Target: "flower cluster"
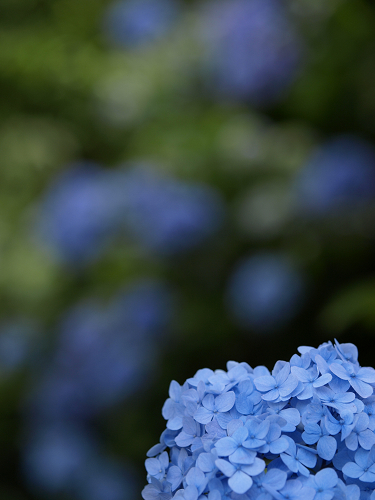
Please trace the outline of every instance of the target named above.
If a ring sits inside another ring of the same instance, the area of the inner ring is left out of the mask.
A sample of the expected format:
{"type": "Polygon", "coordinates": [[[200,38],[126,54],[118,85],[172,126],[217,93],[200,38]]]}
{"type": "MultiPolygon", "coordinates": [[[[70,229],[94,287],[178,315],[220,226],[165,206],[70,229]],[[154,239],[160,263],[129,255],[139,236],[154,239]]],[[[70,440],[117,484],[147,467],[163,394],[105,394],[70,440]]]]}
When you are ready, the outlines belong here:
{"type": "Polygon", "coordinates": [[[375,499],[375,399],[373,395],[375,384],[375,369],[358,365],[358,350],[354,344],[323,343],[317,348],[302,346],[289,362],[277,361],[271,373],[264,365],[252,368],[246,363],[228,362],[227,371],[202,369],[181,386],[173,380],[170,386],[169,396],[162,410],[163,416],[167,421],[167,428],[161,435],[160,443],[149,450],[146,462],[148,484],[142,492],[143,500],[197,499],[268,500],[302,499],[306,500],[375,499]]]}

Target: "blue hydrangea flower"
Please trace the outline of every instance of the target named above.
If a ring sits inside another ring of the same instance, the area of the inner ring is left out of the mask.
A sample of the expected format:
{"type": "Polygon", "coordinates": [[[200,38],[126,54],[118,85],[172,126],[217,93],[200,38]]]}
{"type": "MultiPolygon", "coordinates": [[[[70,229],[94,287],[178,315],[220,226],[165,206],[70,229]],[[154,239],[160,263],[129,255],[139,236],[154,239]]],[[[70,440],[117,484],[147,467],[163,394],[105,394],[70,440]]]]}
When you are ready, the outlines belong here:
{"type": "Polygon", "coordinates": [[[116,46],[131,49],[149,44],[158,40],[166,34],[170,29],[178,14],[178,0],[121,0],[110,4],[105,14],[104,23],[104,30],[106,37],[110,43],[116,46]]]}
{"type": "Polygon", "coordinates": [[[370,418],[374,401],[374,382],[370,381],[372,369],[359,366],[357,348],[351,344],[341,344],[326,342],[317,348],[303,346],[298,349],[301,356],[293,355],[290,361],[277,361],[271,373],[263,366],[252,368],[245,363],[228,362],[227,371],[206,369],[200,370],[182,385],[174,381],[170,387],[170,396],[163,408],[163,416],[168,421],[167,430],[162,433],[159,444],[150,449],[146,463],[148,484],[141,494],[145,500],[163,499],[168,500],[274,500],[375,500],[375,434],[370,418]],[[364,397],[349,382],[335,375],[334,370],[341,375],[349,373],[359,374],[371,389],[371,395],[364,397]]]}
{"type": "Polygon", "coordinates": [[[285,452],[280,455],[280,457],[289,470],[295,473],[298,473],[304,476],[309,476],[310,473],[308,469],[315,467],[317,459],[316,454],[309,450],[305,447],[297,447],[293,439],[287,436],[286,438],[289,444],[288,448],[285,452]]]}
{"type": "Polygon", "coordinates": [[[289,363],[286,363],[283,368],[272,376],[264,376],[256,378],[254,381],[256,387],[262,394],[262,399],[275,402],[286,400],[290,398],[293,392],[298,387],[298,380],[294,375],[290,373],[290,367],[289,363]]]}
{"type": "Polygon", "coordinates": [[[335,137],[312,153],[311,157],[301,171],[296,181],[296,194],[298,209],[311,216],[322,216],[347,209],[359,208],[375,197],[375,151],[372,145],[357,137],[349,135],[335,137]]]}
{"type": "Polygon", "coordinates": [[[210,422],[214,418],[220,418],[220,414],[228,412],[234,406],[235,400],[235,395],[233,391],[228,392],[223,394],[215,397],[211,394],[207,394],[202,402],[202,406],[198,408],[194,415],[194,419],[198,422],[202,424],[206,424],[210,422]]]}
{"type": "Polygon", "coordinates": [[[278,469],[272,469],[267,471],[267,473],[263,472],[257,476],[253,478],[253,485],[251,489],[248,494],[250,500],[260,499],[261,500],[270,500],[274,497],[276,492],[280,490],[285,486],[286,482],[287,476],[286,472],[278,469]]]}
{"type": "Polygon", "coordinates": [[[364,482],[375,483],[375,449],[374,447],[369,451],[365,450],[361,448],[355,453],[354,462],[348,462],[343,466],[342,470],[344,474],[351,478],[359,478],[359,480],[364,482]]]}
{"type": "Polygon", "coordinates": [[[253,477],[261,473],[265,467],[265,462],[258,458],[254,458],[253,463],[249,465],[243,464],[234,464],[222,459],[216,460],[215,464],[222,473],[229,478],[228,484],[235,493],[242,494],[249,490],[253,483],[252,475],[253,477]]]}
{"type": "Polygon", "coordinates": [[[301,500],[299,499],[308,500],[313,500],[316,492],[313,488],[305,487],[302,482],[296,479],[287,481],[284,487],[278,491],[273,491],[272,496],[277,500],[301,500]]]}
{"type": "Polygon", "coordinates": [[[256,105],[264,105],[278,100],[295,78],[301,54],[301,42],[281,3],[274,0],[217,0],[204,6],[202,17],[202,35],[207,51],[207,60],[205,64],[209,67],[212,84],[219,95],[237,100],[244,100],[256,105]]]}
{"type": "Polygon", "coordinates": [[[229,311],[241,325],[259,331],[271,330],[279,327],[295,316],[299,309],[303,300],[305,286],[303,277],[292,262],[283,255],[271,253],[261,253],[244,260],[237,265],[229,281],[227,295],[229,311]]]}
{"type": "Polygon", "coordinates": [[[328,468],[318,471],[315,476],[311,476],[307,484],[315,489],[316,493],[313,500],[330,500],[334,497],[335,493],[335,488],[338,483],[338,477],[336,471],[328,468]]]}
{"type": "Polygon", "coordinates": [[[332,363],[330,366],[330,370],[338,377],[343,380],[347,380],[353,388],[361,397],[366,398],[372,395],[373,390],[370,384],[375,382],[375,370],[372,368],[358,368],[351,363],[332,363]]]}

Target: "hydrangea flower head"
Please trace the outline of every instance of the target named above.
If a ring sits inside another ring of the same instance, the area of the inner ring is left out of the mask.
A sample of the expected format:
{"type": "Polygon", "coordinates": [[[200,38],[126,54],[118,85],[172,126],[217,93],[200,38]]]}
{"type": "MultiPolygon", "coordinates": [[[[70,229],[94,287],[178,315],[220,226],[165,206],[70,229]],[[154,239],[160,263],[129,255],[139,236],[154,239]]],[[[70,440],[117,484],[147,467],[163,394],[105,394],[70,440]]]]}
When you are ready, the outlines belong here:
{"type": "Polygon", "coordinates": [[[253,368],[246,363],[228,362],[227,371],[202,369],[181,386],[175,380],[171,384],[168,398],[163,408],[163,416],[168,422],[158,444],[149,450],[146,462],[148,484],[141,493],[144,500],[170,500],[174,499],[195,500],[360,500],[375,497],[375,435],[371,419],[374,402],[375,368],[359,366],[357,348],[352,344],[340,344],[336,341],[322,344],[317,348],[302,345],[289,361],[278,361],[270,373],[264,366],[253,368]]]}

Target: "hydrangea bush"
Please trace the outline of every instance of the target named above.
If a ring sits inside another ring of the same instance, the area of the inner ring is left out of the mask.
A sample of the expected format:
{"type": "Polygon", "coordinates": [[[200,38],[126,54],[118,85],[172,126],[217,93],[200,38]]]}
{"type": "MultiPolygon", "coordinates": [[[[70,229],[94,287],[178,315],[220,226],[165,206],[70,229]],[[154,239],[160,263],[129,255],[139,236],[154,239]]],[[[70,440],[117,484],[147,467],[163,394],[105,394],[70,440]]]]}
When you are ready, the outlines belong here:
{"type": "Polygon", "coordinates": [[[148,485],[142,491],[143,500],[168,500],[173,499],[196,500],[256,500],[304,500],[375,499],[375,400],[374,396],[375,370],[370,367],[361,367],[358,362],[358,350],[354,344],[340,344],[336,341],[322,344],[317,348],[301,346],[289,361],[277,361],[271,373],[263,366],[252,368],[246,363],[228,362],[227,371],[202,369],[181,386],[173,380],[162,413],[168,424],[159,443],[148,451],[146,465],[148,485]]]}

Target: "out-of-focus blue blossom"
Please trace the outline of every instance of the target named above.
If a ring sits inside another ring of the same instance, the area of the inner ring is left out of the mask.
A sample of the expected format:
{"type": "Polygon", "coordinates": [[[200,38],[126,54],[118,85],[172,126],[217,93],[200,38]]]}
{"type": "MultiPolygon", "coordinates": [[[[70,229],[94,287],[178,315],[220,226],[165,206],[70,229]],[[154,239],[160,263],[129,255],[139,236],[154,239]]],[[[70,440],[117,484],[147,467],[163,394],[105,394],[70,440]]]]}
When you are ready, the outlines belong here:
{"type": "Polygon", "coordinates": [[[206,64],[210,67],[212,84],[220,94],[234,99],[247,100],[256,105],[263,105],[276,101],[295,78],[301,55],[301,42],[286,12],[282,3],[276,0],[216,0],[206,4],[201,21],[204,40],[207,46],[208,55],[206,64]]]}
{"type": "Polygon", "coordinates": [[[82,428],[64,424],[55,424],[33,428],[29,438],[23,448],[23,468],[26,478],[32,487],[50,493],[54,493],[64,490],[71,493],[74,485],[79,479],[82,472],[90,461],[91,457],[95,451],[95,445],[91,438],[82,428]]]}
{"type": "Polygon", "coordinates": [[[177,16],[179,8],[179,4],[178,0],[120,0],[109,5],[104,20],[104,30],[107,40],[116,46],[127,48],[133,48],[157,41],[159,39],[168,32],[177,16]]]}
{"type": "Polygon", "coordinates": [[[132,476],[132,471],[120,464],[108,459],[102,455],[98,456],[82,471],[76,488],[78,497],[83,500],[120,500],[136,498],[138,492],[136,492],[134,479],[132,476]]]}
{"type": "Polygon", "coordinates": [[[170,297],[165,287],[160,282],[142,281],[134,285],[117,296],[105,310],[97,300],[78,305],[67,316],[62,323],[56,351],[33,397],[32,406],[34,413],[42,419],[85,418],[129,395],[142,385],[150,374],[154,364],[157,350],[156,341],[161,342],[171,316],[170,305],[170,297]]]}
{"type": "Polygon", "coordinates": [[[23,472],[28,482],[35,491],[40,491],[51,494],[63,493],[73,495],[84,500],[119,500],[132,497],[134,490],[134,483],[125,467],[105,458],[98,448],[94,436],[88,433],[86,429],[80,426],[60,422],[31,428],[29,430],[29,437],[22,450],[23,472]]]}
{"type": "Polygon", "coordinates": [[[260,331],[276,328],[294,316],[297,312],[301,304],[304,292],[304,281],[301,274],[289,259],[282,255],[270,253],[264,253],[255,255],[239,263],[233,273],[230,279],[227,294],[229,309],[242,326],[253,328],[260,331]]]}
{"type": "Polygon", "coordinates": [[[223,203],[221,198],[215,190],[209,186],[184,182],[153,171],[149,168],[136,167],[125,172],[119,182],[122,186],[124,197],[124,225],[130,235],[146,248],[159,253],[169,255],[192,249],[200,244],[217,231],[222,222],[223,212],[223,203]]]}
{"type": "Polygon", "coordinates": [[[299,174],[296,181],[296,201],[298,210],[309,216],[321,216],[346,209],[360,208],[375,197],[375,149],[371,144],[355,136],[343,135],[334,138],[313,152],[310,158],[299,174]]]}
{"type": "Polygon", "coordinates": [[[6,322],[0,326],[0,373],[8,374],[13,372],[22,367],[27,361],[30,355],[35,355],[35,342],[36,344],[35,326],[29,321],[25,319],[17,319],[15,320],[6,322]]]}
{"type": "Polygon", "coordinates": [[[122,323],[128,327],[130,331],[136,331],[139,339],[142,337],[146,340],[156,337],[160,340],[166,332],[173,316],[173,312],[174,306],[172,296],[167,286],[163,283],[159,281],[150,279],[144,279],[136,282],[122,292],[118,296],[114,301],[111,309],[113,317],[117,317],[122,323]]]}
{"type": "Polygon", "coordinates": [[[78,163],[65,170],[57,177],[44,195],[39,208],[37,226],[38,236],[52,251],[57,258],[72,264],[82,264],[95,258],[103,251],[114,232],[118,227],[117,220],[119,213],[119,201],[114,190],[111,173],[102,169],[98,165],[90,163],[78,163]]]}
{"type": "MultiPolygon", "coordinates": [[[[245,363],[227,362],[228,375],[232,370],[243,368],[246,374],[239,370],[236,377],[231,376],[230,392],[223,383],[220,390],[215,378],[224,379],[222,370],[201,369],[181,386],[175,380],[170,384],[169,397],[162,410],[169,428],[161,434],[160,444],[149,449],[146,465],[148,484],[141,494],[145,500],[199,500],[205,498],[212,500],[279,500],[303,498],[307,500],[356,500],[373,498],[375,489],[375,457],[374,432],[370,427],[369,415],[364,410],[367,398],[372,405],[373,395],[363,398],[358,390],[348,384],[342,394],[334,393],[335,382],[333,377],[324,377],[336,364],[349,363],[357,374],[362,369],[368,379],[375,372],[374,368],[361,368],[357,360],[355,345],[341,344],[324,343],[316,349],[306,346],[299,347],[300,357],[294,354],[290,362],[277,361],[271,375],[265,367],[252,368],[245,363]],[[259,394],[258,411],[254,416],[252,407],[237,403],[255,392],[259,394]],[[190,415],[206,415],[208,405],[212,414],[197,426],[190,415]],[[179,441],[180,429],[189,427],[189,439],[179,441]],[[341,427],[338,422],[340,418],[344,421],[342,428],[347,433],[346,438],[336,439],[341,427]],[[291,366],[301,368],[299,381],[290,371],[291,366]],[[296,398],[308,388],[312,395],[304,400],[296,398]],[[310,382],[315,379],[319,370],[322,382],[316,387],[310,382]],[[328,368],[317,364],[318,358],[325,359],[328,368]],[[285,387],[285,401],[280,401],[280,394],[285,387]],[[237,411],[237,405],[243,409],[241,413],[237,411]],[[272,402],[274,394],[278,402],[272,402]],[[199,445],[194,441],[199,436],[199,445]],[[275,391],[270,398],[269,391],[275,391]],[[353,421],[351,428],[345,429],[353,421]]],[[[374,392],[375,381],[371,386],[374,392]]]]}

